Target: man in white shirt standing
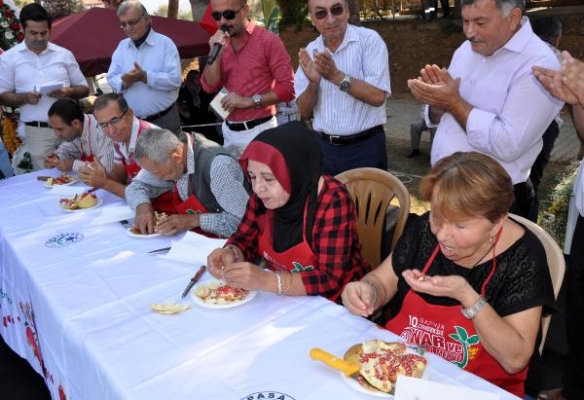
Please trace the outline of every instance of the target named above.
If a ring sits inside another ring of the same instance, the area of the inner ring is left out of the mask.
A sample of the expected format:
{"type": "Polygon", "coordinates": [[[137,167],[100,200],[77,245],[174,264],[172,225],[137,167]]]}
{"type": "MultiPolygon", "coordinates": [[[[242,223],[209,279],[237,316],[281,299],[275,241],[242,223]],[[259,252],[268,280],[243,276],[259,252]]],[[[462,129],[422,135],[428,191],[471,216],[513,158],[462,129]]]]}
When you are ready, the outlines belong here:
{"type": "Polygon", "coordinates": [[[321,34],[299,53],[299,67],[296,73],[295,82],[296,101],[299,113],[306,118],[314,116],[312,125],[323,153],[324,173],[335,175],[343,171],[359,167],[375,167],[387,170],[386,140],[384,126],[387,120],[385,106],[386,98],[391,94],[388,51],[385,43],[378,33],[373,30],[348,24],[349,12],[347,0],[308,0],[311,22],[321,34]]]}
{"type": "MultiPolygon", "coordinates": [[[[20,21],[25,37],[24,41],[4,53],[0,59],[0,104],[21,108],[18,130],[20,137],[24,137],[24,141],[31,158],[33,170],[43,169],[45,156],[56,149],[60,141],[53,133],[47,121],[47,110],[58,99],[67,97],[77,99],[85,97],[90,93],[87,83],[72,53],[65,49],[49,42],[51,30],[51,20],[46,10],[39,4],[32,3],[23,7],[20,13],[20,21]],[[48,93],[40,93],[50,87],[48,93]]],[[[18,150],[12,164],[17,166],[23,154],[18,150]]]]}
{"type": "Polygon", "coordinates": [[[181,132],[180,117],[176,103],[181,85],[181,64],[178,49],[171,39],[154,31],[152,27],[151,19],[145,8],[140,2],[133,0],[126,0],[118,7],[117,12],[121,27],[128,38],[120,42],[112,57],[112,61],[107,76],[107,82],[116,92],[122,94],[138,118],[174,132],[178,136],[181,132]]]}
{"type": "Polygon", "coordinates": [[[439,123],[432,146],[431,164],[458,151],[477,151],[495,158],[511,176],[515,192],[515,201],[510,211],[527,218],[534,198],[533,188],[529,179],[530,170],[542,147],[542,135],[564,104],[541,89],[531,70],[533,64],[559,70],[559,63],[553,52],[533,32],[527,17],[522,17],[524,0],[462,0],[463,29],[468,40],[456,50],[448,70],[428,65],[422,70],[419,78],[408,80],[409,87],[417,99],[428,104],[425,111],[427,126],[432,127],[439,123]]]}

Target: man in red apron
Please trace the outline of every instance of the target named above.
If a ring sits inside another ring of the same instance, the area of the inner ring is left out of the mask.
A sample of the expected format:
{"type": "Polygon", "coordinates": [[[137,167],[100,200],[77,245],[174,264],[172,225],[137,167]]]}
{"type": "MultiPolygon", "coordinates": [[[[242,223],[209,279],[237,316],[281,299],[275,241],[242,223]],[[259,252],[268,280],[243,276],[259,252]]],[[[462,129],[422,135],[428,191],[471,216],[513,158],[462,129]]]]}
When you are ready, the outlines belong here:
{"type": "Polygon", "coordinates": [[[126,199],[130,207],[136,211],[135,226],[143,233],[159,233],[171,235],[190,229],[209,236],[229,237],[236,230],[244,213],[249,196],[244,186],[244,175],[237,161],[222,147],[198,134],[187,134],[180,140],[171,131],[159,129],[149,129],[142,133],[136,142],[135,159],[143,168],[126,189],[126,199]],[[151,200],[171,190],[173,194],[172,210],[166,212],[170,214],[157,223],[154,213],[155,208],[151,200]]]}
{"type": "Polygon", "coordinates": [[[97,159],[108,174],[112,171],[114,164],[114,146],[112,140],[103,134],[93,115],[84,113],[77,101],[72,99],[58,99],[48,110],[49,123],[56,136],[64,141],[55,152],[48,155],[44,161],[45,168],[56,168],[63,172],[76,172],[87,162],[91,162],[97,159]]]}
{"type": "MultiPolygon", "coordinates": [[[[94,104],[94,117],[104,134],[112,140],[114,149],[113,162],[113,169],[108,173],[102,164],[97,159],[87,163],[79,169],[79,175],[84,183],[90,186],[104,189],[124,199],[126,187],[138,173],[141,168],[136,162],[134,154],[138,137],[146,130],[158,127],[148,122],[136,118],[122,95],[115,93],[108,93],[98,97],[94,104]]],[[[156,199],[156,210],[162,212],[172,212],[172,193],[168,191],[156,199]]]]}

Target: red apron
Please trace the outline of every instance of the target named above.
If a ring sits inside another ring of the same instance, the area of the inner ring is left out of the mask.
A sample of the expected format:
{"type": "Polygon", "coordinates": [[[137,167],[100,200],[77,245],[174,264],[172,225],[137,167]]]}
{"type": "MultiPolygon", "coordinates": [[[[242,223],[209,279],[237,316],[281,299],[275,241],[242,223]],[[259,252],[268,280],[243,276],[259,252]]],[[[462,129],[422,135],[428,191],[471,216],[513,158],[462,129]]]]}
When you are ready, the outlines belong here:
{"type": "MultiPolygon", "coordinates": [[[[195,195],[191,194],[187,199],[183,201],[180,197],[178,190],[176,182],[174,186],[173,199],[172,203],[174,208],[174,213],[183,214],[189,214],[194,215],[196,214],[207,213],[208,211],[205,206],[203,206],[195,195]]],[[[204,231],[199,228],[195,228],[194,231],[205,236],[213,238],[217,238],[218,236],[204,231]]],[[[168,193],[166,193],[157,198],[158,199],[168,193]]],[[[193,193],[193,191],[189,189],[190,192],[193,193]]]]}
{"type": "MultiPolygon", "coordinates": [[[[386,324],[385,328],[399,335],[406,341],[423,346],[426,350],[439,356],[478,376],[522,398],[524,397],[524,384],[527,374],[527,368],[516,374],[509,374],[501,366],[484,348],[471,320],[465,318],[462,314],[460,305],[452,306],[445,306],[426,303],[414,290],[409,290],[404,299],[400,312],[386,324]]],[[[485,289],[496,268],[496,258],[493,256],[492,269],[481,287],[481,295],[485,297],[485,289]]],[[[440,249],[438,244],[422,271],[425,275],[440,249]]]]}
{"type": "MultiPolygon", "coordinates": [[[[83,143],[81,139],[80,141],[81,153],[80,161],[87,162],[93,162],[95,158],[95,157],[92,151],[91,144],[91,131],[92,130],[88,129],[88,135],[89,153],[87,154],[86,155],[85,150],[83,147],[83,143]]],[[[86,117],[89,119],[88,124],[88,126],[91,126],[92,122],[91,120],[93,116],[89,115],[86,117]]]]}
{"type": "Polygon", "coordinates": [[[91,147],[91,143],[89,143],[89,154],[85,155],[85,151],[83,148],[83,144],[81,143],[81,153],[80,161],[85,162],[93,162],[95,158],[94,154],[92,152],[91,147]]]}
{"type": "MultiPolygon", "coordinates": [[[[260,233],[258,247],[259,254],[265,259],[270,269],[276,271],[284,271],[294,273],[313,270],[316,262],[316,256],[306,239],[304,225],[303,226],[303,241],[282,252],[276,252],[273,247],[273,213],[269,212],[258,218],[258,225],[265,226],[264,232],[260,233]]],[[[329,300],[335,301],[338,296],[338,294],[329,300]]],[[[304,224],[306,221],[306,209],[304,215],[304,224]]]]}

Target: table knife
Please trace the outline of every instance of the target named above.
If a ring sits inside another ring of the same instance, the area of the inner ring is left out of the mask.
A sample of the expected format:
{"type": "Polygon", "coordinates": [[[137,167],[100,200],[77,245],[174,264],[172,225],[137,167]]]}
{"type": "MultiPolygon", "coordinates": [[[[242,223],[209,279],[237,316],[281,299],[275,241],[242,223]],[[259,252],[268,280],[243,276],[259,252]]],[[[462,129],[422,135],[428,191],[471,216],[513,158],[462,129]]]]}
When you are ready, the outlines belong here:
{"type": "Polygon", "coordinates": [[[185,298],[188,293],[194,285],[200,278],[206,270],[206,266],[203,265],[191,279],[189,283],[182,294],[182,298],[185,298]]]}
{"type": "Polygon", "coordinates": [[[342,358],[337,357],[329,353],[322,349],[318,348],[314,348],[310,350],[310,357],[314,360],[320,361],[332,368],[342,372],[346,377],[351,378],[357,379],[360,373],[360,365],[355,365],[347,361],[342,358]]]}
{"type": "Polygon", "coordinates": [[[148,252],[149,254],[168,251],[172,248],[170,247],[165,247],[163,248],[162,248],[154,250],[148,252]]]}

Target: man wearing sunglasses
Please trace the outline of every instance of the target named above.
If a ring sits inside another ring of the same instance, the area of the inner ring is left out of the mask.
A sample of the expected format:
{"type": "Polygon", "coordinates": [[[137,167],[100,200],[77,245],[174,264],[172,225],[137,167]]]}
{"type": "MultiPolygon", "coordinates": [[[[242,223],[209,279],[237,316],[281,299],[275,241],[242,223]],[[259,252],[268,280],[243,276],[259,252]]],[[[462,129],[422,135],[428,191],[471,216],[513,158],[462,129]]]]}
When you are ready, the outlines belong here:
{"type": "Polygon", "coordinates": [[[246,0],[211,0],[212,15],[220,29],[209,39],[211,49],[217,44],[221,45],[221,49],[213,63],[205,67],[201,81],[203,90],[209,93],[217,92],[222,86],[229,92],[221,101],[222,107],[230,113],[223,125],[224,147],[237,157],[241,154],[249,142],[263,130],[277,126],[276,113],[276,104],[294,99],[294,74],[289,56],[282,41],[273,33],[255,24],[249,17],[249,6],[246,0]]]}
{"type": "MultiPolygon", "coordinates": [[[[94,104],[94,117],[104,134],[113,141],[114,149],[114,162],[113,169],[108,173],[103,165],[96,159],[79,168],[79,176],[83,182],[89,186],[106,190],[124,199],[126,186],[131,182],[141,169],[134,156],[137,140],[144,131],[151,129],[158,129],[159,127],[146,121],[137,118],[122,95],[115,93],[108,93],[98,97],[94,104]]],[[[160,195],[153,204],[158,212],[172,211],[172,192],[160,195]]]]}
{"type": "Polygon", "coordinates": [[[303,117],[314,117],[312,125],[323,153],[324,173],[335,175],[346,170],[361,167],[374,167],[387,170],[386,139],[384,129],[386,121],[385,100],[391,93],[387,45],[376,32],[370,29],[350,25],[347,0],[308,0],[310,17],[320,36],[299,51],[299,67],[296,73],[295,87],[298,109],[303,117]]]}
{"type": "Polygon", "coordinates": [[[120,42],[112,57],[112,61],[107,76],[107,82],[117,93],[122,93],[137,117],[169,130],[180,136],[181,130],[180,118],[176,102],[181,84],[181,66],[179,54],[176,46],[171,39],[154,31],[152,27],[151,19],[143,5],[139,2],[134,0],[127,0],[122,3],[117,10],[120,26],[128,38],[120,42]]]}

